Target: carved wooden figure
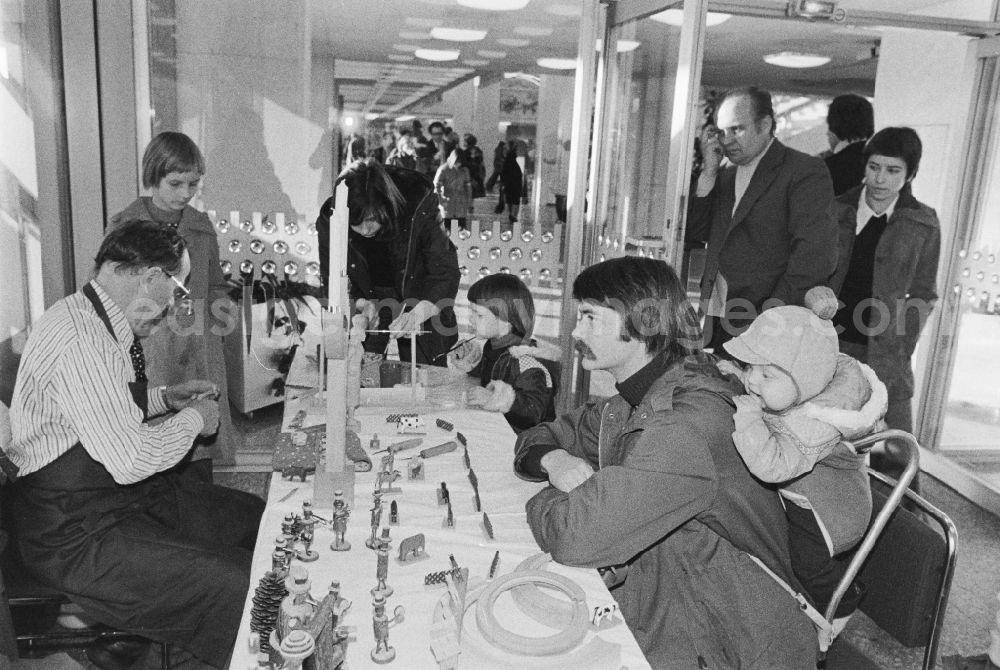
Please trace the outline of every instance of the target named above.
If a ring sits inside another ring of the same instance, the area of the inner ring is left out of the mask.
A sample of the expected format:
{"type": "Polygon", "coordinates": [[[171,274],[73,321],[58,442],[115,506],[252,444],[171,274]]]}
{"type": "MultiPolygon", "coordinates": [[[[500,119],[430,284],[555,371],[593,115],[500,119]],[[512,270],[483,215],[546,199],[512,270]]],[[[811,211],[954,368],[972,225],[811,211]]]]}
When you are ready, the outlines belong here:
{"type": "Polygon", "coordinates": [[[371,510],[371,522],[370,520],[371,532],[370,537],[365,541],[365,545],[372,550],[377,549],[377,537],[378,529],[380,525],[382,512],[381,491],[377,490],[373,492],[373,506],[371,510]]]}
{"type": "Polygon", "coordinates": [[[401,605],[396,607],[392,619],[388,618],[385,611],[386,607],[385,598],[379,594],[375,594],[373,601],[373,626],[375,645],[370,654],[371,659],[378,664],[390,663],[396,656],[395,649],[390,646],[388,640],[390,627],[402,622],[404,618],[404,609],[401,605]]]}
{"type": "Polygon", "coordinates": [[[401,563],[410,562],[427,558],[428,554],[425,551],[425,538],[422,532],[403,539],[399,546],[398,556],[397,560],[401,563]]]}
{"type": "Polygon", "coordinates": [[[382,537],[378,539],[377,558],[377,584],[371,591],[372,595],[380,594],[386,597],[390,596],[393,592],[393,588],[386,583],[388,571],[388,555],[391,544],[391,540],[389,536],[390,528],[382,528],[382,537]]]}
{"type": "Polygon", "coordinates": [[[348,551],[351,547],[350,542],[345,539],[347,520],[350,515],[350,510],[343,498],[342,492],[338,490],[334,495],[332,522],[334,535],[334,539],[330,547],[332,551],[348,551]]]}

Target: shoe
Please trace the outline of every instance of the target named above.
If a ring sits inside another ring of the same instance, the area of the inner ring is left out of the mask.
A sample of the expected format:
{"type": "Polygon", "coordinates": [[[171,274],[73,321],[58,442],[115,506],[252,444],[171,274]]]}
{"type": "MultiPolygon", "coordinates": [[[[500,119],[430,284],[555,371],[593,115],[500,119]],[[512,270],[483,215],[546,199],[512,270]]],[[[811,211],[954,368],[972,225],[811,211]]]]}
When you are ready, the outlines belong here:
{"type": "Polygon", "coordinates": [[[110,640],[98,640],[88,645],[85,650],[86,656],[91,663],[103,670],[126,670],[134,665],[148,653],[151,644],[149,640],[137,636],[122,639],[110,640]]]}

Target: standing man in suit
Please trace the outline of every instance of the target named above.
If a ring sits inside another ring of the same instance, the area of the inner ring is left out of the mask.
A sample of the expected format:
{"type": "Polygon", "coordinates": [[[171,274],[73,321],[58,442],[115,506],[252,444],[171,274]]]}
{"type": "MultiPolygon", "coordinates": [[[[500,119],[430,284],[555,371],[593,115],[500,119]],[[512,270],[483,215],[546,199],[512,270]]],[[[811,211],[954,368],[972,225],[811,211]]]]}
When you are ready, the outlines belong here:
{"type": "Polygon", "coordinates": [[[752,86],[726,92],[716,110],[716,125],[704,128],[700,140],[706,158],[688,210],[687,233],[690,238],[708,242],[705,271],[702,280],[702,306],[707,316],[705,327],[706,346],[722,352],[721,344],[742,332],[763,309],[781,304],[803,304],[806,292],[815,286],[827,284],[836,266],[838,242],[831,179],[822,160],[786,147],[774,138],[775,122],[770,93],[752,86]]]}
{"type": "Polygon", "coordinates": [[[838,196],[862,183],[865,173],[865,160],[863,154],[865,143],[874,134],[874,116],[872,104],[864,97],[853,94],[844,94],[834,98],[828,109],[827,125],[828,129],[827,134],[831,152],[824,159],[832,179],[835,196],[838,196]]]}

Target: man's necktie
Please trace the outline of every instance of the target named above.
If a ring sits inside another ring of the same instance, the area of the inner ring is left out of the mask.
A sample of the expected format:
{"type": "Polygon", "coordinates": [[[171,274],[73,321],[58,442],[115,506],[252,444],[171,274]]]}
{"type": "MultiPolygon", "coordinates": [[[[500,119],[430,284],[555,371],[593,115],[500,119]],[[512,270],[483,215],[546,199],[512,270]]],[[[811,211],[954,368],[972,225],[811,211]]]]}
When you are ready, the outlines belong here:
{"type": "Polygon", "coordinates": [[[146,374],[146,364],[142,346],[138,338],[135,338],[129,350],[135,374],[135,382],[144,383],[148,381],[146,374]]]}

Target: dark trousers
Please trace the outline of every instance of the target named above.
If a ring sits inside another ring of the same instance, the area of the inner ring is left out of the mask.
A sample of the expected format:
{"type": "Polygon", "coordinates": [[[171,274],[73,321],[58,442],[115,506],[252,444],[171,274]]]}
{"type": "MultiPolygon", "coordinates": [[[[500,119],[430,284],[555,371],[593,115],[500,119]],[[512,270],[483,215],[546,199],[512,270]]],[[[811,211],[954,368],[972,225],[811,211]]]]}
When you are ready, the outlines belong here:
{"type": "MultiPolygon", "coordinates": [[[[896,479],[900,477],[907,462],[907,447],[905,443],[887,439],[882,450],[871,453],[870,462],[872,469],[896,479]]],[[[912,398],[908,395],[902,396],[889,385],[887,410],[884,418],[888,428],[913,433],[912,398]]],[[[841,340],[840,351],[864,363],[868,364],[867,346],[841,340]]],[[[919,471],[909,486],[911,491],[920,494],[919,471]]]]}
{"type": "Polygon", "coordinates": [[[79,444],[55,461],[14,483],[12,520],[23,563],[43,582],[61,591],[97,621],[158,641],[184,648],[215,667],[223,667],[236,641],[242,612],[250,584],[251,559],[264,502],[251,495],[167,471],[130,486],[116,485],[105,470],[79,444]]]}
{"type": "MultiPolygon", "coordinates": [[[[847,551],[831,557],[816,518],[812,511],[786,501],[786,515],[788,519],[790,559],[793,571],[807,593],[813,601],[820,613],[824,614],[839,582],[848,568],[853,552],[847,551]]],[[[856,610],[862,591],[858,588],[850,588],[844,595],[836,611],[835,617],[845,616],[856,610]]]]}

